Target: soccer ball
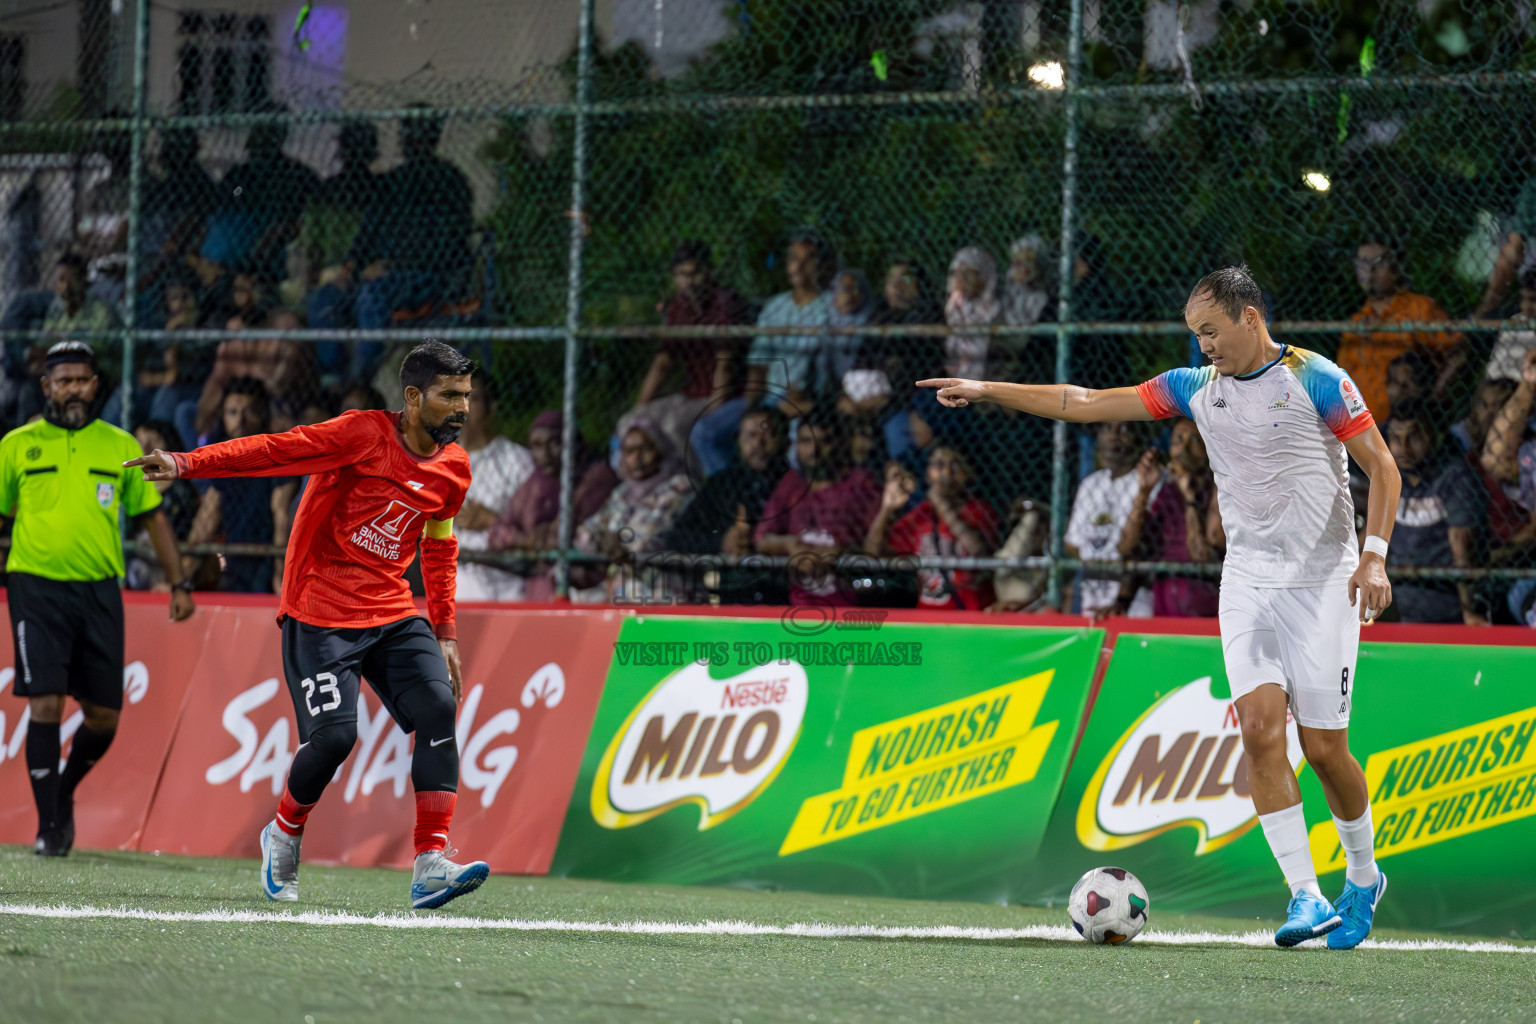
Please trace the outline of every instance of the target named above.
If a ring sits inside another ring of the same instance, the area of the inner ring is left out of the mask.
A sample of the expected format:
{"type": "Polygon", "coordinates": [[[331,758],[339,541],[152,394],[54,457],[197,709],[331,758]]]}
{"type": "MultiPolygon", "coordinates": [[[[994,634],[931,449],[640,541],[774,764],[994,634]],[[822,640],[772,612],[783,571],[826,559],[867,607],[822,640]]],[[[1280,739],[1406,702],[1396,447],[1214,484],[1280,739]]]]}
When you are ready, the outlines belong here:
{"type": "Polygon", "coordinates": [[[1148,918],[1149,903],[1146,889],[1133,874],[1119,867],[1097,867],[1085,873],[1072,888],[1068,903],[1068,912],[1077,931],[1085,939],[1095,944],[1119,944],[1134,938],[1144,927],[1148,918]]]}

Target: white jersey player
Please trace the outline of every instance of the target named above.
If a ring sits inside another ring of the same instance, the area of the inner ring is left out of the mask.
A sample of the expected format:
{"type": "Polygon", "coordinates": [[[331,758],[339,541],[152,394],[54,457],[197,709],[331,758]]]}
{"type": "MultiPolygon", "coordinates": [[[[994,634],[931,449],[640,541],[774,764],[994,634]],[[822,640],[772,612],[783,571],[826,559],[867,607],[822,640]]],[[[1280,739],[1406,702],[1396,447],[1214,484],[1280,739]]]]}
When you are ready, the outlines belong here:
{"type": "Polygon", "coordinates": [[[1265,326],[1263,295],[1245,267],[1227,267],[1203,277],[1191,292],[1184,314],[1210,364],[1197,369],[1176,369],[1135,387],[1092,390],[1070,385],[1031,385],[942,378],[924,381],[947,407],[987,400],[1039,416],[1075,422],[1147,420],[1183,415],[1197,423],[1208,449],[1228,544],[1218,610],[1226,669],[1241,726],[1253,798],[1264,833],[1293,893],[1285,923],[1275,937],[1285,947],[1325,934],[1330,948],[1350,949],[1365,939],[1387,882],[1375,863],[1369,795],[1362,770],[1348,748],[1347,733],[1361,623],[1378,615],[1392,600],[1384,562],[1401,487],[1397,467],[1354,382],[1336,364],[1312,352],[1276,343],[1265,326]],[[1345,889],[1336,906],[1322,896],[1313,864],[1296,776],[1286,754],[1287,703],[1297,724],[1301,746],[1327,797],[1347,861],[1345,889]],[[1362,553],[1357,544],[1345,451],[1370,478],[1367,533],[1362,553]]]}

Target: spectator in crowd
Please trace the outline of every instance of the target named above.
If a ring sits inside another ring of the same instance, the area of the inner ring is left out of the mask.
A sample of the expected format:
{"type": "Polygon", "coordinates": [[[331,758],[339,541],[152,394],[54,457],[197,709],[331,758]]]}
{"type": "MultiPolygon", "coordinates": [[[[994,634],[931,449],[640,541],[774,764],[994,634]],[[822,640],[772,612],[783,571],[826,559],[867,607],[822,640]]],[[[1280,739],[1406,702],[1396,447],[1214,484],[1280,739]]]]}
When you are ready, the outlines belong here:
{"type": "Polygon", "coordinates": [[[286,272],[286,248],[298,234],[304,209],[320,187],[320,179],[308,166],[283,154],[289,126],[282,122],[264,122],[251,126],[246,141],[246,159],[230,168],[219,183],[221,203],[211,217],[195,263],[213,295],[204,300],[205,307],[220,311],[225,305],[223,294],[232,283],[228,275],[237,268],[249,269],[269,282],[282,280],[286,272]]]}
{"type": "MultiPolygon", "coordinates": [[[[67,252],[59,258],[55,266],[53,280],[54,296],[42,325],[45,330],[70,334],[114,330],[122,325],[116,310],[105,302],[87,295],[86,260],[77,253],[67,252]]],[[[96,335],[89,339],[90,344],[104,357],[115,353],[116,339],[96,335]]]]}
{"type": "MultiPolygon", "coordinates": [[[[1405,401],[1393,412],[1386,429],[1387,443],[1403,477],[1389,558],[1394,566],[1467,568],[1481,562],[1486,504],[1481,482],[1466,461],[1448,446],[1433,417],[1415,403],[1405,401]]],[[[1469,625],[1487,625],[1490,609],[1477,606],[1472,583],[1397,580],[1392,596],[1403,622],[1463,622],[1469,625]]]]}
{"type": "MultiPolygon", "coordinates": [[[[306,215],[299,242],[307,265],[305,309],[310,327],[339,329],[357,327],[356,298],[363,267],[359,265],[356,243],[368,216],[387,214],[381,196],[385,176],[373,172],[372,165],[378,156],[378,136],[373,124],[364,120],[343,122],[338,137],[339,172],[323,181],[320,192],[306,215]]],[[[317,362],[328,379],[354,379],[365,375],[383,353],[383,342],[321,342],[316,345],[317,362]]]]}
{"type": "Polygon", "coordinates": [[[988,328],[1000,323],[1003,306],[997,295],[997,266],[992,254],[975,246],[959,249],[950,265],[945,310],[946,323],[954,330],[945,341],[945,375],[977,380],[984,377],[991,338],[989,334],[967,332],[968,328],[988,328]]]}
{"type": "MultiPolygon", "coordinates": [[[[918,335],[890,335],[867,339],[861,348],[858,368],[870,370],[851,386],[845,374],[844,393],[851,397],[867,415],[879,415],[885,435],[885,447],[889,457],[896,458],[917,447],[912,440],[911,411],[926,407],[926,393],[912,392],[911,383],[941,372],[943,338],[918,335]],[[888,402],[877,403],[881,377],[889,388],[888,402]]],[[[913,256],[899,255],[892,259],[880,298],[870,319],[875,326],[936,325],[944,322],[944,311],[926,269],[913,256]]]]}
{"type": "Polygon", "coordinates": [[[1428,409],[1433,400],[1433,391],[1438,370],[1435,362],[1422,351],[1412,350],[1394,358],[1387,368],[1385,391],[1388,408],[1403,400],[1415,402],[1428,409]]]}
{"type": "MultiPolygon", "coordinates": [[[[209,543],[221,537],[224,543],[286,545],[292,521],[290,509],[299,482],[291,478],[269,477],[231,477],[211,480],[198,509],[188,540],[192,544],[209,543]]],[[[254,376],[239,376],[225,382],[220,410],[220,441],[269,432],[270,404],[266,386],[254,376]]],[[[257,593],[280,593],[283,568],[282,557],[243,555],[226,555],[219,585],[220,590],[257,593]]]]}
{"type": "Polygon", "coordinates": [[[1536,350],[1527,353],[1519,382],[1500,411],[1493,418],[1482,452],[1482,465],[1495,480],[1507,487],[1515,487],[1519,504],[1526,513],[1536,520],[1536,430],[1532,418],[1533,407],[1536,403],[1536,350]]]}
{"type": "Polygon", "coordinates": [[[1523,288],[1527,273],[1536,270],[1536,174],[1526,180],[1517,197],[1513,213],[1485,293],[1476,310],[1476,317],[1494,316],[1503,304],[1511,287],[1518,280],[1523,288]]]}
{"type": "MultiPolygon", "coordinates": [[[[185,401],[178,405],[175,424],[184,437],[198,439],[209,436],[218,424],[224,402],[223,393],[228,382],[239,377],[251,376],[262,382],[276,422],[291,426],[315,384],[310,359],[313,353],[298,343],[279,338],[244,339],[236,338],[220,342],[199,399],[195,402],[185,401]]],[[[285,310],[265,310],[254,278],[241,277],[250,282],[250,292],[238,287],[235,291],[239,305],[224,326],[236,332],[246,327],[289,330],[300,326],[296,316],[285,310]]]]}
{"type": "MultiPolygon", "coordinates": [[[[732,400],[734,369],[740,345],[730,337],[662,338],[632,408],[620,421],[615,436],[622,437],[632,419],[644,417],[655,420],[679,449],[690,444],[689,435],[701,415],[732,400]],[[684,378],[680,390],[669,390],[669,379],[680,369],[684,378]]],[[[674,292],[662,307],[663,323],[669,326],[730,326],[748,322],[749,304],[744,298],[716,281],[710,248],[702,242],[688,240],[679,244],[672,255],[671,270],[674,292]]],[[[694,450],[689,453],[698,460],[700,470],[706,475],[723,470],[731,461],[731,451],[694,450]]]]}
{"type": "Polygon", "coordinates": [[[159,134],[159,169],[146,184],[140,233],[142,268],[138,281],[136,318],[141,326],[157,326],[160,314],[166,311],[167,292],[173,283],[186,280],[189,259],[201,247],[207,220],[221,202],[221,189],[198,160],[200,144],[198,131],[188,128],[169,128],[159,134]]]}
{"type": "MultiPolygon", "coordinates": [[[[552,550],[558,546],[558,522],[560,503],[560,477],[563,441],[563,415],[557,410],[545,410],[534,419],[529,430],[527,447],[533,462],[533,470],[517,489],[490,530],[489,550],[507,550],[533,553],[552,550]]],[[[573,495],[573,520],[578,526],[602,508],[619,481],[606,460],[592,458],[581,445],[578,434],[573,495]]],[[[540,561],[525,573],[525,601],[548,601],[555,595],[550,563],[540,561]]]]}
{"type": "MultiPolygon", "coordinates": [[[[1054,320],[1057,297],[1048,286],[1047,249],[1043,238],[1036,232],[1015,240],[1010,249],[1010,263],[1003,288],[1003,322],[1010,326],[1026,327],[1054,320]]],[[[1037,336],[1014,336],[1005,340],[1009,351],[1015,354],[1013,371],[1005,378],[1031,382],[1054,381],[1054,339],[1037,336]]]]}
{"type": "Polygon", "coordinates": [[[1500,332],[1485,369],[1485,378],[1518,381],[1525,355],[1536,347],[1536,261],[1522,272],[1519,307],[1511,325],[1500,332]]]}
{"type": "Polygon", "coordinates": [[[1495,419],[1515,392],[1518,383],[1504,378],[1485,379],[1474,396],[1472,406],[1466,418],[1452,428],[1451,432],[1464,446],[1465,459],[1479,478],[1488,497],[1488,526],[1490,543],[1500,545],[1510,544],[1527,525],[1529,518],[1518,504],[1518,486],[1505,487],[1483,465],[1483,456],[1488,436],[1495,419]]]}
{"type": "MultiPolygon", "coordinates": [[[[185,542],[190,536],[201,501],[196,489],[189,481],[178,478],[153,483],[161,496],[161,508],[167,515],[173,534],[178,542],[185,542]]],[[[170,590],[165,571],[148,540],[148,529],[138,530],[138,549],[126,565],[126,586],[130,589],[164,591],[170,590]]],[[[186,450],[174,427],[169,422],[148,420],[135,429],[135,438],[146,453],[158,450],[177,452],[186,450]]],[[[208,576],[201,569],[208,559],[184,559],[184,564],[197,567],[189,578],[196,584],[208,576]]]]}
{"type": "MultiPolygon", "coordinates": [[[[1050,519],[1050,505],[1022,495],[1011,504],[1009,537],[993,555],[998,558],[1025,558],[1045,555],[1049,541],[1050,519]]],[[[1049,578],[1046,569],[999,569],[994,574],[995,602],[984,610],[995,613],[1038,610],[1047,596],[1049,578]]]]}
{"type": "Polygon", "coordinates": [[[367,214],[354,249],[362,280],[356,299],[356,322],[362,329],[391,327],[395,314],[433,310],[465,286],[472,261],[469,238],[473,229],[472,194],[467,178],[457,166],[435,154],[444,128],[441,117],[417,116],[399,122],[404,162],[386,174],[378,189],[379,203],[367,214]]]}
{"type": "MultiPolygon", "coordinates": [[[[1137,422],[1099,424],[1096,435],[1098,456],[1104,467],[1090,474],[1079,485],[1064,538],[1064,551],[1069,557],[1097,561],[1120,561],[1120,541],[1142,486],[1135,470],[1148,446],[1145,425],[1137,422]]],[[[1085,614],[1106,613],[1115,607],[1121,589],[1119,577],[1089,573],[1078,588],[1080,610],[1085,614]]],[[[1146,586],[1138,586],[1125,610],[1132,617],[1150,617],[1153,612],[1153,594],[1146,586]]],[[[1155,484],[1148,500],[1154,503],[1166,481],[1155,484]]]]}
{"type": "Polygon", "coordinates": [[[708,477],[674,525],[661,536],[662,549],[693,553],[744,556],[753,553],[753,531],[772,492],[787,472],[787,423],[782,413],[771,407],[761,407],[744,413],[738,433],[737,458],[730,467],[708,477]]]}
{"type": "MultiPolygon", "coordinates": [[[[496,421],[497,411],[489,380],[481,371],[473,378],[467,418],[458,442],[468,454],[471,470],[471,483],[454,525],[461,551],[488,551],[491,529],[514,495],[535,469],[529,450],[498,432],[496,421]]],[[[458,566],[457,596],[460,601],[519,601],[525,596],[524,578],[484,564],[464,562],[458,566]]]]}
{"type": "MultiPolygon", "coordinates": [[[[875,307],[875,301],[866,275],[860,269],[842,269],[834,275],[832,286],[832,302],[828,314],[828,326],[849,329],[867,326],[871,323],[875,307]]],[[[859,364],[864,338],[858,334],[835,334],[829,336],[818,354],[818,379],[825,381],[835,390],[839,390],[845,374],[859,364]]]]}
{"type": "MultiPolygon", "coordinates": [[[[1208,563],[1218,560],[1222,531],[1213,478],[1202,437],[1193,421],[1182,417],[1175,421],[1170,439],[1167,478],[1154,450],[1144,452],[1137,466],[1138,491],[1120,538],[1119,551],[1121,558],[1193,563],[1208,563]]],[[[1218,581],[1212,577],[1159,576],[1152,585],[1153,615],[1177,617],[1215,617],[1218,610],[1218,581]]],[[[1120,614],[1127,612],[1134,588],[1122,584],[1116,610],[1120,614]]]]}
{"type": "Polygon", "coordinates": [[[1460,334],[1453,332],[1406,332],[1386,329],[1395,323],[1447,321],[1450,317],[1432,297],[1410,291],[1394,249],[1380,241],[1368,240],[1359,245],[1354,261],[1357,281],[1366,299],[1361,309],[1350,320],[1368,330],[1343,334],[1336,361],[1355,381],[1367,406],[1378,419],[1386,419],[1391,409],[1387,391],[1387,367],[1401,355],[1416,350],[1432,360],[1438,372],[1429,398],[1443,404],[1447,402],[1450,387],[1468,357],[1460,334]]]}
{"type": "Polygon", "coordinates": [[[672,526],[694,494],[677,449],[654,421],[642,418],[632,422],[622,441],[619,471],[621,482],[600,510],[583,521],[575,539],[576,548],[591,554],[602,554],[611,560],[606,569],[586,562],[571,565],[572,587],[590,591],[585,595],[572,594],[574,600],[607,600],[617,603],[638,603],[673,593],[668,581],[673,574],[661,568],[647,566],[634,557],[660,550],[659,536],[672,526]]]}
{"type": "MultiPolygon", "coordinates": [[[[930,448],[926,470],[927,495],[917,507],[905,512],[911,493],[899,479],[888,479],[877,512],[864,538],[864,551],[872,556],[911,555],[926,557],[984,557],[997,546],[998,520],[991,505],[968,493],[972,475],[969,460],[954,443],[941,439],[930,448]]],[[[920,568],[919,606],[980,611],[994,604],[995,596],[989,574],[964,570],[920,568]]]]}
{"type": "MultiPolygon", "coordinates": [[[[1113,285],[1109,271],[1109,253],[1100,239],[1092,234],[1080,233],[1077,238],[1073,269],[1071,312],[1074,320],[1102,322],[1140,318],[1144,310],[1113,285]]],[[[1132,384],[1124,337],[1115,335],[1079,335],[1074,338],[1068,380],[1095,390],[1132,384]]]]}
{"type": "Polygon", "coordinates": [[[822,409],[804,418],[797,428],[796,445],[799,468],[788,471],[774,490],[754,531],[754,543],[761,554],[790,557],[790,604],[853,604],[851,588],[836,575],[832,562],[842,552],[859,549],[880,505],[881,487],[875,476],[865,468],[850,468],[846,440],[838,436],[839,421],[834,413],[822,409]]]}
{"type": "MultiPolygon", "coordinates": [[[[750,404],[762,399],[775,404],[791,420],[805,415],[816,403],[821,383],[815,378],[816,358],[827,340],[824,335],[763,335],[754,339],[747,354],[747,397],[750,404]]],[[[829,245],[818,236],[807,232],[792,238],[786,250],[786,270],[791,289],[774,296],[766,303],[756,322],[761,328],[820,327],[827,325],[833,301],[828,291],[835,262],[829,245]]]]}
{"type": "Polygon", "coordinates": [[[386,408],[386,401],[376,388],[364,381],[356,381],[341,394],[340,411],[367,410],[381,410],[386,408]]]}

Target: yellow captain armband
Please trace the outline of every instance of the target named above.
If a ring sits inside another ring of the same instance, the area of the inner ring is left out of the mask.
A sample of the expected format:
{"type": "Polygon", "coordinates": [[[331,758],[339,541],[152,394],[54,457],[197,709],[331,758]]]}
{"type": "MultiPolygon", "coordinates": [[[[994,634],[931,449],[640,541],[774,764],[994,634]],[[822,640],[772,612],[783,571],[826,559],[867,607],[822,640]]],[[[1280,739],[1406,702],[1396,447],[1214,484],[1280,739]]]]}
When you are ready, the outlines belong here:
{"type": "Polygon", "coordinates": [[[424,529],[425,536],[431,539],[444,540],[453,537],[453,518],[445,520],[427,520],[424,529]]]}

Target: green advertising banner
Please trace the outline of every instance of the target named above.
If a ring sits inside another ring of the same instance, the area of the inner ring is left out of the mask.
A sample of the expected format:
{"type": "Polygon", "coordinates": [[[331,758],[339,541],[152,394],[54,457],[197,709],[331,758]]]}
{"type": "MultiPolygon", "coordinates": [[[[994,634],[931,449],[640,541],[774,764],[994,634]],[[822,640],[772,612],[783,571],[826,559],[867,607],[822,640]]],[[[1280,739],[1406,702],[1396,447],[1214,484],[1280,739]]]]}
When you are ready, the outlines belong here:
{"type": "MultiPolygon", "coordinates": [[[[1386,925],[1536,936],[1536,689],[1536,648],[1362,643],[1352,699],[1350,747],[1364,768],[1372,799],[1378,862],[1391,883],[1376,920],[1386,925]]],[[[1097,864],[1119,865],[1139,875],[1158,907],[1175,912],[1206,911],[1277,916],[1289,897],[1252,807],[1237,718],[1231,706],[1219,638],[1121,634],[1024,899],[1031,902],[1062,902],[1080,872],[1097,864]]],[[[1343,885],[1344,858],[1317,776],[1304,766],[1293,723],[1288,728],[1291,759],[1298,768],[1315,863],[1326,895],[1336,898],[1343,885]]]]}
{"type": "Polygon", "coordinates": [[[1102,630],[880,623],[880,613],[853,609],[824,632],[808,637],[795,622],[658,616],[629,618],[622,627],[551,874],[690,883],[778,885],[820,891],[994,900],[1008,897],[1036,854],[1060,788],[1102,640],[1102,630]]]}

